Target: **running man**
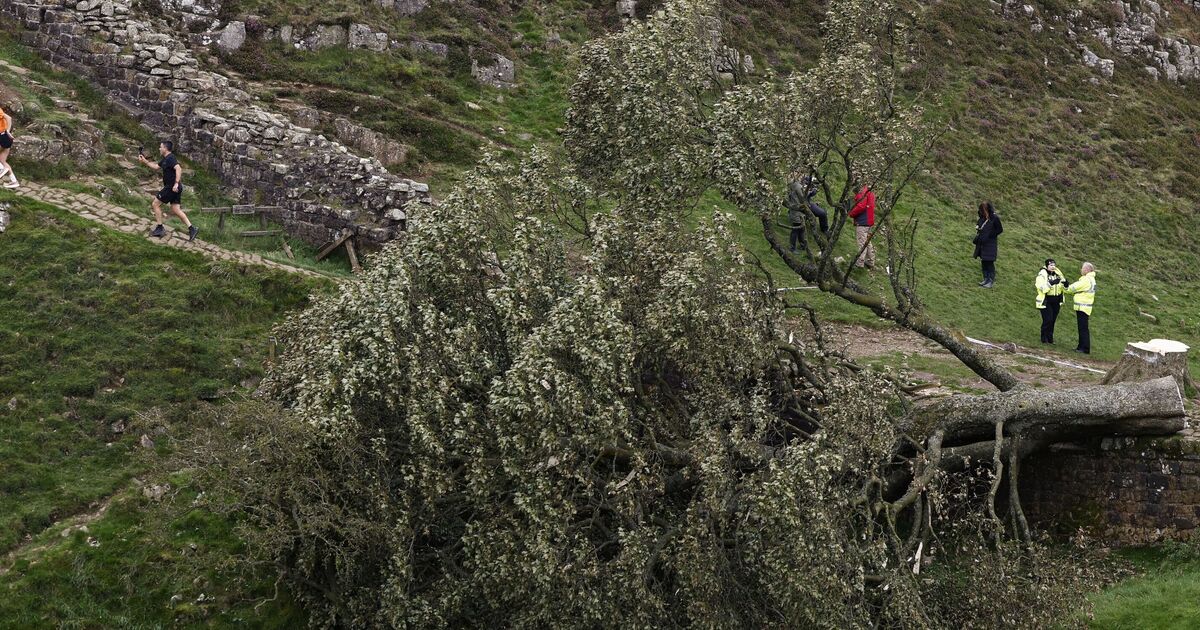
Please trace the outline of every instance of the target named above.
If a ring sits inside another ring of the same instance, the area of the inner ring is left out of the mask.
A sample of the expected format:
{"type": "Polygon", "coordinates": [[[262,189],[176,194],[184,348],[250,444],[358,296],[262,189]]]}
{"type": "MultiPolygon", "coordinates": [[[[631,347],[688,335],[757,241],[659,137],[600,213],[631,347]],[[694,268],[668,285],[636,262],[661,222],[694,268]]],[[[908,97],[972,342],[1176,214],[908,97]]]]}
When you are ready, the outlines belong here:
{"type": "Polygon", "coordinates": [[[11,181],[3,185],[5,188],[14,189],[19,187],[18,181],[11,167],[8,163],[8,157],[14,142],[14,138],[11,133],[13,124],[13,120],[11,116],[0,107],[0,180],[5,174],[9,175],[11,181]]]}
{"type": "Polygon", "coordinates": [[[181,183],[182,175],[182,169],[173,153],[173,143],[169,141],[162,141],[159,146],[159,151],[162,158],[157,164],[151,162],[139,151],[138,159],[143,164],[155,170],[161,170],[163,178],[163,188],[155,196],[152,205],[157,224],[150,236],[161,238],[166,235],[163,220],[162,204],[167,203],[174,214],[185,223],[188,228],[188,241],[193,241],[198,232],[198,228],[193,225],[181,208],[181,197],[183,188],[181,183]]]}

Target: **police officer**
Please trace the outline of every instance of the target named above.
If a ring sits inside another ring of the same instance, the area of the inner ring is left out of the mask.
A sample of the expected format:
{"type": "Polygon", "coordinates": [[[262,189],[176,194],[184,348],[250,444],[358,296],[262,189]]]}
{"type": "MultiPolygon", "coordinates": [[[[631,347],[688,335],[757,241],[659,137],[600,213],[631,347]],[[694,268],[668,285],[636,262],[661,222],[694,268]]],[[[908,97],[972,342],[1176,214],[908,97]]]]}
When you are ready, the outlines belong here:
{"type": "Polygon", "coordinates": [[[1075,351],[1085,354],[1090,354],[1090,342],[1089,321],[1093,308],[1096,290],[1095,267],[1091,262],[1084,262],[1081,269],[1081,278],[1066,288],[1065,292],[1073,295],[1073,305],[1077,316],[1079,343],[1075,351]]]}
{"type": "Polygon", "coordinates": [[[1064,299],[1063,295],[1068,282],[1058,269],[1053,259],[1047,259],[1043,267],[1039,272],[1035,281],[1037,292],[1035,304],[1041,315],[1042,320],[1041,331],[1041,343],[1054,344],[1054,328],[1064,299]]]}

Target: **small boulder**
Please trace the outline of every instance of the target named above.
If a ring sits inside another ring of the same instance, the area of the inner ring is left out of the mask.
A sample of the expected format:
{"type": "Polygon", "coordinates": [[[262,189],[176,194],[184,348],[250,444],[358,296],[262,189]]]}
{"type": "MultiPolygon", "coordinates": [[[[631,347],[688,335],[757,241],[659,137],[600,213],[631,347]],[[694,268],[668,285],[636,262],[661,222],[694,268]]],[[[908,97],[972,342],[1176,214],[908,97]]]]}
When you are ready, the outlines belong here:
{"type": "Polygon", "coordinates": [[[415,51],[432,55],[442,59],[447,59],[449,52],[449,47],[445,44],[423,40],[415,40],[408,43],[409,48],[415,51]]]}
{"type": "Polygon", "coordinates": [[[144,487],[142,491],[143,496],[152,501],[157,502],[162,500],[170,489],[170,484],[165,484],[163,485],[152,485],[144,487]]]}
{"type": "Polygon", "coordinates": [[[493,56],[494,60],[493,65],[482,66],[473,58],[471,74],[480,83],[488,86],[505,89],[516,87],[515,80],[515,65],[513,61],[499,54],[493,56]]]}
{"type": "Polygon", "coordinates": [[[339,25],[319,25],[314,33],[309,39],[309,47],[314,50],[318,50],[332,47],[345,45],[347,41],[347,33],[345,28],[339,25]]]}
{"type": "Polygon", "coordinates": [[[225,52],[232,52],[238,50],[244,45],[246,38],[246,30],[244,22],[238,21],[232,21],[222,31],[218,39],[217,44],[220,49],[225,52]]]}

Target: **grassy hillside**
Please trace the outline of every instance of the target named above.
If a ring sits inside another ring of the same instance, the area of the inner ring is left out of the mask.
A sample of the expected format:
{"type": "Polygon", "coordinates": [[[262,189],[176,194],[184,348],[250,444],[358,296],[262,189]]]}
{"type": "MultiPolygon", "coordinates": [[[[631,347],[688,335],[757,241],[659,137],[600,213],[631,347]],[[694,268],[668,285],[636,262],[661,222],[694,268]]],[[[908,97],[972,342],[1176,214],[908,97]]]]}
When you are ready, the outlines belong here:
{"type": "Polygon", "coordinates": [[[1157,83],[1148,79],[1133,60],[1119,62],[1115,80],[1092,83],[1096,75],[1082,64],[1059,32],[1032,33],[1025,22],[998,19],[985,4],[954,2],[933,11],[927,40],[931,59],[913,73],[913,84],[928,80],[939,89],[941,108],[953,127],[909,202],[924,224],[921,267],[931,308],[945,319],[973,334],[1037,345],[1037,316],[1032,307],[1032,278],[1045,258],[1054,257],[1073,280],[1083,260],[1097,264],[1099,286],[1093,322],[1094,351],[1100,358],[1115,359],[1126,340],[1171,336],[1193,344],[1200,335],[1200,313],[1193,298],[1200,289],[1200,238],[1190,225],[1200,202],[1200,139],[1195,134],[1195,121],[1200,119],[1200,86],[1157,83]],[[1000,238],[999,283],[993,292],[974,288],[978,265],[970,259],[974,206],[983,199],[993,199],[1002,214],[1006,233],[1000,238]],[[1140,310],[1156,316],[1157,324],[1139,314],[1140,310]],[[949,57],[954,63],[935,62],[949,57]]]}
{"type": "Polygon", "coordinates": [[[1200,550],[1195,545],[1172,544],[1159,548],[1126,550],[1121,554],[1131,562],[1141,575],[1093,596],[1094,613],[1089,625],[1098,630],[1138,629],[1142,628],[1175,629],[1194,628],[1200,613],[1200,550]]]}
{"type": "MultiPolygon", "coordinates": [[[[14,214],[14,225],[0,239],[0,549],[0,626],[154,627],[175,624],[295,627],[300,616],[284,594],[277,599],[267,575],[233,576],[220,560],[240,552],[228,524],[190,508],[187,474],[154,473],[173,438],[189,433],[195,407],[242,395],[260,374],[270,325],[303,303],[314,285],[263,271],[230,268],[103,230],[62,211],[0,194],[14,214]],[[112,497],[111,508],[82,531],[62,521],[112,497]],[[174,499],[160,504],[144,498],[134,480],[171,486],[174,499]],[[157,442],[152,450],[136,445],[143,432],[157,442]]],[[[1127,340],[1170,337],[1195,345],[1200,336],[1200,239],[1190,225],[1200,203],[1200,86],[1156,83],[1143,76],[1136,61],[1120,60],[1115,79],[1097,81],[1059,31],[1032,32],[1026,22],[1002,19],[976,0],[948,0],[928,6],[919,39],[922,57],[906,74],[911,93],[929,99],[931,118],[952,128],[902,204],[919,218],[920,291],[933,314],[971,336],[1038,346],[1032,280],[1044,257],[1055,257],[1073,280],[1085,259],[1100,268],[1092,341],[1096,358],[1113,360],[1127,340]],[[978,263],[971,258],[975,205],[993,199],[1004,218],[996,289],[979,289],[978,263]]],[[[549,1],[539,4],[445,3],[407,19],[366,3],[295,0],[234,0],[224,5],[229,17],[255,13],[272,25],[362,21],[401,34],[453,44],[461,51],[442,61],[402,49],[382,54],[342,50],[306,53],[255,42],[219,63],[256,82],[251,87],[265,101],[296,101],[345,116],[415,147],[398,172],[428,179],[443,194],[486,146],[518,150],[557,141],[571,69],[570,52],[586,40],[618,26],[609,0],[549,1]],[[470,78],[465,45],[517,59],[519,87],[509,92],[480,87],[470,78]]],[[[110,139],[107,158],[90,165],[48,165],[21,158],[16,167],[27,176],[109,195],[134,208],[143,174],[130,173],[115,156],[128,152],[127,142],[151,139],[86,86],[50,71],[10,41],[0,41],[0,57],[33,70],[45,93],[0,72],[0,78],[42,106],[36,114],[71,126],[73,118],[55,109],[53,98],[71,97],[97,118],[110,139]]],[[[734,45],[753,54],[758,67],[783,72],[802,67],[817,53],[818,3],[745,0],[726,4],[734,45]]],[[[1119,610],[1132,598],[1148,602],[1159,585],[1133,585],[1097,599],[1101,627],[1128,627],[1119,610]]],[[[741,217],[745,246],[765,261],[780,285],[797,284],[763,244],[755,217],[741,217]]],[[[827,298],[805,294],[831,319],[874,325],[868,313],[827,298]]],[[[216,181],[198,172],[193,180],[197,203],[222,200],[216,181]]],[[[1194,591],[1195,562],[1171,564],[1181,592],[1194,591]]],[[[1059,322],[1057,350],[1069,350],[1076,340],[1070,311],[1059,322]]],[[[1199,21],[1189,16],[1173,28],[1194,33],[1199,21]]],[[[1043,0],[1038,10],[1065,10],[1062,2],[1043,0]]],[[[867,284],[883,279],[856,271],[867,284]]],[[[258,244],[217,241],[251,249],[258,244]]],[[[711,195],[704,207],[723,204],[711,195]]]]}
{"type": "MultiPolygon", "coordinates": [[[[1114,360],[1127,340],[1166,337],[1194,340],[1200,332],[1200,316],[1193,306],[1193,293],[1200,290],[1200,240],[1188,224],[1200,201],[1200,143],[1193,126],[1200,117],[1200,86],[1153,82],[1141,71],[1139,60],[1119,60],[1115,80],[1098,80],[1059,28],[1034,33],[1026,20],[1001,18],[986,3],[953,0],[926,5],[917,39],[920,60],[905,72],[911,94],[927,101],[932,123],[951,127],[936,154],[901,205],[920,219],[919,264],[923,297],[937,317],[973,336],[1037,346],[1039,317],[1032,305],[1034,276],[1046,257],[1055,257],[1073,280],[1084,260],[1097,264],[1099,291],[1093,321],[1093,355],[1114,360]],[[984,199],[994,200],[1006,224],[1000,241],[999,282],[992,292],[977,288],[978,262],[971,258],[975,206],[984,199]]],[[[258,83],[263,97],[293,99],[343,115],[417,147],[400,171],[432,178],[435,191],[445,192],[485,146],[519,149],[541,142],[555,142],[565,107],[563,96],[571,73],[570,52],[584,40],[617,27],[609,3],[558,2],[497,7],[448,5],[407,18],[337,3],[288,2],[291,13],[267,11],[263,0],[239,0],[225,5],[230,16],[259,12],[267,21],[304,23],[364,20],[397,33],[499,52],[517,59],[519,87],[511,92],[480,87],[469,77],[469,58],[434,59],[401,49],[384,54],[344,50],[303,53],[275,44],[255,44],[224,61],[258,83]]],[[[753,54],[758,68],[783,73],[805,66],[818,51],[819,6],[815,3],[730,2],[725,5],[731,43],[753,54]]],[[[1074,316],[1069,310],[1060,321],[1058,350],[1075,347],[1074,316]]],[[[746,246],[769,259],[754,220],[746,219],[746,246]]],[[[1171,29],[1189,33],[1198,18],[1181,7],[1171,29]]],[[[1060,2],[1035,3],[1048,19],[1069,9],[1060,2]]],[[[865,316],[833,305],[831,317],[862,322],[865,316]]],[[[652,12],[658,3],[639,3],[639,12],[652,12]]],[[[782,265],[771,265],[781,280],[789,277],[782,265]]],[[[1087,5],[1088,14],[1104,18],[1103,10],[1087,5]]]]}
{"type": "MultiPolygon", "coordinates": [[[[413,17],[401,17],[374,4],[280,0],[233,0],[222,5],[228,18],[260,15],[263,27],[361,22],[386,30],[397,40],[415,38],[447,44],[450,51],[446,60],[400,47],[383,53],[335,48],[312,52],[295,50],[277,41],[263,42],[252,37],[240,51],[220,58],[224,67],[258,83],[251,89],[263,100],[288,100],[344,116],[411,146],[406,162],[390,170],[412,177],[430,179],[444,192],[462,170],[474,164],[483,148],[520,149],[556,140],[566,107],[564,92],[571,76],[570,53],[587,40],[620,27],[612,2],[605,0],[560,0],[532,3],[435,3],[413,17]],[[475,59],[487,66],[492,53],[516,60],[518,87],[511,91],[482,87],[470,76],[473,49],[475,59]]],[[[790,3],[729,1],[728,20],[745,28],[734,29],[733,44],[781,70],[801,65],[818,52],[819,3],[806,0],[790,3]]],[[[661,1],[639,2],[639,14],[647,15],[661,5],[661,1]]]]}
{"type": "MultiPolygon", "coordinates": [[[[185,419],[195,405],[239,396],[261,376],[269,328],[286,312],[301,307],[317,284],[280,273],[220,264],[96,226],[61,210],[1,193],[14,221],[0,239],[0,414],[0,571],[9,567],[3,556],[66,517],[94,509],[97,503],[114,494],[140,495],[131,479],[145,475],[157,462],[169,439],[188,430],[185,419]],[[152,449],[140,445],[142,435],[157,443],[152,449]]],[[[225,525],[206,521],[203,515],[188,514],[185,500],[176,514],[145,513],[137,500],[122,500],[88,532],[62,539],[56,531],[41,539],[55,549],[0,576],[0,626],[34,626],[110,618],[115,622],[130,611],[141,611],[132,619],[173,618],[160,594],[166,590],[190,591],[193,576],[165,572],[181,558],[179,548],[199,537],[213,560],[236,546],[225,525]]],[[[219,583],[209,589],[210,596],[225,590],[219,583]]],[[[164,483],[153,476],[146,483],[164,483]]]]}

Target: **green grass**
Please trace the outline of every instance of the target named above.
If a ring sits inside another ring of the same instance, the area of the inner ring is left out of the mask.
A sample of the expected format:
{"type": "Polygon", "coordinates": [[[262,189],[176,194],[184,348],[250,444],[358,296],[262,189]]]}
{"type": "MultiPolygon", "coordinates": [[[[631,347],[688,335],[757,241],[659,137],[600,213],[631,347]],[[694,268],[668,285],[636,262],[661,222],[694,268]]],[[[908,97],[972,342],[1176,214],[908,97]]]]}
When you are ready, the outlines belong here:
{"type": "Polygon", "coordinates": [[[0,626],[20,628],[51,627],[107,628],[221,627],[296,628],[305,625],[305,615],[285,591],[275,591],[273,574],[266,569],[248,574],[229,560],[246,551],[228,522],[205,511],[187,507],[196,498],[183,474],[169,478],[175,496],[160,505],[134,492],[122,493],[100,519],[86,525],[86,529],[56,527],[33,540],[38,549],[17,559],[10,573],[0,577],[0,626]]]}
{"type": "MultiPolygon", "coordinates": [[[[175,425],[199,402],[238,396],[261,375],[269,328],[287,312],[303,307],[310,292],[327,284],[277,272],[212,263],[194,254],[156,246],[141,239],[98,227],[67,212],[5,193],[1,197],[13,219],[0,243],[0,406],[0,553],[129,485],[131,478],[146,473],[172,430],[186,431],[186,425],[175,425]],[[137,446],[142,433],[160,442],[154,451],[137,446]]],[[[15,614],[51,614],[55,622],[88,621],[102,608],[114,624],[126,610],[152,605],[134,593],[94,600],[74,594],[78,588],[90,593],[127,583],[144,589],[158,578],[149,568],[109,581],[138,567],[136,556],[121,557],[115,534],[112,548],[86,567],[71,559],[71,572],[59,574],[40,563],[34,575],[18,570],[0,578],[0,593],[25,593],[26,578],[57,584],[33,600],[0,594],[0,627],[15,614]]],[[[160,549],[133,530],[123,543],[152,555],[160,549]]],[[[124,531],[125,522],[106,519],[97,527],[124,531]]],[[[147,528],[176,526],[147,517],[140,522],[147,528]]],[[[204,524],[226,538],[217,524],[204,524]]]]}
{"type": "MultiPolygon", "coordinates": [[[[1200,195],[1194,164],[1200,163],[1200,145],[1194,139],[1194,122],[1200,115],[1197,87],[1150,82],[1130,63],[1121,64],[1114,82],[1092,85],[1093,72],[1080,64],[1074,51],[1049,31],[1036,36],[1024,25],[1000,20],[982,3],[947,3],[930,16],[931,59],[954,58],[955,64],[928,62],[913,78],[934,80],[941,90],[939,106],[953,125],[925,175],[908,198],[904,210],[915,210],[921,221],[919,256],[923,296],[934,314],[973,335],[1037,346],[1038,316],[1033,307],[1033,278],[1045,258],[1054,257],[1073,281],[1083,260],[1097,264],[1098,292],[1092,322],[1094,357],[1115,360],[1126,342],[1164,336],[1193,342],[1200,332],[1200,313],[1193,298],[1200,290],[1200,237],[1188,226],[1200,195]],[[970,258],[975,205],[984,199],[994,200],[1004,221],[996,290],[977,289],[978,263],[970,258]],[[1139,309],[1157,316],[1157,324],[1139,314],[1139,309]]],[[[1059,325],[1059,349],[1076,341],[1072,312],[1059,325]]]]}
{"type": "Polygon", "coordinates": [[[1121,555],[1133,562],[1141,574],[1113,586],[1091,597],[1095,615],[1089,622],[1089,627],[1097,630],[1188,629],[1195,628],[1200,617],[1200,557],[1196,556],[1194,549],[1189,553],[1179,554],[1180,545],[1122,551],[1121,555]]]}

